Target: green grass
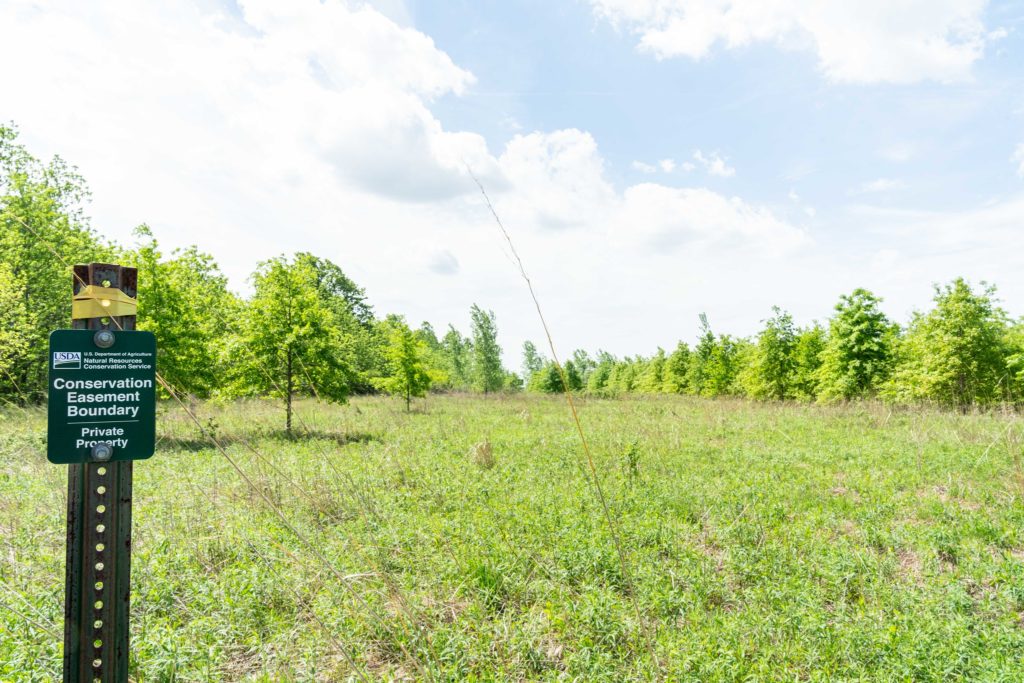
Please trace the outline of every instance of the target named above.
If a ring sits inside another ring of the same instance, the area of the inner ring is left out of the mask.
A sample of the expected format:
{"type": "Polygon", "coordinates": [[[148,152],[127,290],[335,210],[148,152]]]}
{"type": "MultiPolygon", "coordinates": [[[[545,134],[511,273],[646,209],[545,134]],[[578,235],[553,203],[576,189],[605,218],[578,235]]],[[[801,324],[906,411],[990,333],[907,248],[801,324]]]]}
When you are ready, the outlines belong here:
{"type": "MultiPolygon", "coordinates": [[[[132,645],[132,676],[139,681],[307,681],[372,680],[783,681],[1024,681],[1024,467],[1020,450],[1024,425],[1009,416],[898,412],[874,405],[828,408],[666,398],[582,401],[581,414],[626,552],[643,623],[638,623],[630,593],[563,400],[523,396],[496,398],[433,397],[408,416],[396,400],[358,399],[343,407],[301,403],[298,413],[312,435],[289,442],[280,432],[281,410],[273,404],[199,405],[197,410],[261,490],[316,549],[305,546],[173,405],[162,405],[157,456],[135,467],[132,645]],[[287,474],[287,480],[255,455],[247,443],[287,474]],[[661,671],[649,654],[644,634],[650,634],[661,671]],[[475,443],[490,441],[493,460],[475,443]]],[[[65,468],[45,463],[43,412],[9,409],[0,423],[0,681],[59,680],[63,589],[65,468]]]]}

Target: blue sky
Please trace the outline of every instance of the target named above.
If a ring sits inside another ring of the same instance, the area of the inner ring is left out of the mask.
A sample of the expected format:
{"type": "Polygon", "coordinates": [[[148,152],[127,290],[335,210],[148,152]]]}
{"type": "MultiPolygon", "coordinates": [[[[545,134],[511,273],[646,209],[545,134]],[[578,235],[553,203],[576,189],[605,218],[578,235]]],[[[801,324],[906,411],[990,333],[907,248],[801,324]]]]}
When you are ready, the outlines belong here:
{"type": "Polygon", "coordinates": [[[694,149],[719,150],[744,172],[715,184],[747,197],[773,203],[793,189],[822,211],[848,204],[861,186],[882,177],[900,181],[902,186],[882,193],[874,200],[887,206],[941,209],[967,208],[1022,189],[1010,155],[1020,139],[1024,109],[1024,2],[997,3],[982,14],[988,26],[1008,28],[1008,36],[996,40],[974,67],[972,83],[835,84],[821,77],[812,51],[784,51],[768,43],[731,50],[719,50],[704,60],[655,59],[637,51],[635,36],[596,18],[586,2],[456,2],[406,2],[407,11],[392,14],[426,32],[460,65],[475,73],[479,82],[462,96],[442,98],[434,109],[447,126],[478,129],[497,148],[516,130],[548,130],[574,127],[589,131],[599,142],[611,176],[619,186],[646,179],[630,166],[634,160],[689,159],[694,149]]]}
{"type": "Polygon", "coordinates": [[[197,243],[216,257],[240,292],[257,261],[282,253],[309,249],[335,261],[365,286],[379,311],[466,329],[471,302],[496,310],[508,361],[515,364],[522,340],[541,338],[535,314],[502,240],[465,170],[468,164],[487,186],[540,292],[559,346],[644,354],[695,337],[698,312],[707,311],[716,330],[751,335],[774,304],[791,310],[800,323],[826,319],[839,294],[864,285],[885,297],[885,309],[900,322],[929,303],[933,284],[961,275],[996,282],[1011,314],[1024,314],[1024,36],[1024,1],[944,0],[692,0],[436,1],[200,0],[172,5],[143,0],[45,3],[13,0],[0,8],[0,59],[14,65],[0,94],[0,118],[15,121],[33,152],[61,155],[79,167],[93,186],[92,223],[101,234],[130,243],[132,227],[146,221],[167,248],[197,243]]]}

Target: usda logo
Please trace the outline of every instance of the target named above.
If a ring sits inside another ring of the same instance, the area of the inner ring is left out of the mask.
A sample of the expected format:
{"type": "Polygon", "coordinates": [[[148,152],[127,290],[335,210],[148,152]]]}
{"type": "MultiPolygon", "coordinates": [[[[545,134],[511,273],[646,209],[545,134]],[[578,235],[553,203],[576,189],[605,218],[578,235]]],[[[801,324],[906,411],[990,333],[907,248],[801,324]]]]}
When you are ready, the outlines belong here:
{"type": "Polygon", "coordinates": [[[81,352],[53,352],[53,369],[58,370],[81,369],[81,352]]]}

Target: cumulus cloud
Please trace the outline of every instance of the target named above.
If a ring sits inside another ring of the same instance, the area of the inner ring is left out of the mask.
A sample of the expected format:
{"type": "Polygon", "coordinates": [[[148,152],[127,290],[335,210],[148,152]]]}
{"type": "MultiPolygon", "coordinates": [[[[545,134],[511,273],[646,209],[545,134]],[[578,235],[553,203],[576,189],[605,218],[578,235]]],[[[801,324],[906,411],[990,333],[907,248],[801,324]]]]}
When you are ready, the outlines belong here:
{"type": "Polygon", "coordinates": [[[631,167],[635,170],[647,174],[653,174],[659,171],[666,173],[672,173],[678,168],[688,171],[693,169],[693,165],[687,162],[681,165],[677,164],[676,160],[669,158],[660,159],[655,165],[640,161],[633,161],[631,167]]]}
{"type": "Polygon", "coordinates": [[[597,143],[589,133],[573,129],[544,133],[538,132],[512,137],[498,161],[502,173],[516,190],[504,204],[517,220],[537,224],[545,228],[558,229],[591,224],[600,219],[603,209],[615,198],[615,190],[605,176],[605,162],[598,152],[597,143]]]}
{"type": "Polygon", "coordinates": [[[705,58],[717,44],[729,49],[757,43],[772,43],[788,49],[814,50],[821,70],[830,81],[856,83],[909,83],[923,80],[956,81],[969,78],[972,65],[983,56],[986,45],[1006,34],[1001,30],[987,31],[982,18],[988,0],[821,0],[815,3],[798,0],[589,0],[596,15],[639,34],[639,49],[661,59],[683,56],[695,59],[705,58]]]}
{"type": "MultiPolygon", "coordinates": [[[[74,104],[85,139],[110,131],[116,139],[126,131],[139,132],[138,117],[144,113],[150,125],[139,145],[155,153],[164,145],[210,171],[224,164],[223,147],[243,140],[258,167],[293,174],[312,157],[346,180],[372,192],[401,199],[423,201],[468,191],[464,160],[471,161],[481,174],[495,170],[481,135],[446,131],[427,107],[438,96],[463,93],[475,80],[471,73],[459,67],[424,34],[396,24],[371,8],[350,6],[342,2],[239,0],[236,13],[184,4],[172,10],[158,3],[114,0],[98,3],[56,3],[45,10],[33,3],[16,0],[0,12],[0,24],[19,27],[4,34],[0,53],[9,64],[25,54],[35,54],[32,68],[8,74],[6,92],[31,90],[33,78],[59,76],[50,84],[74,104]]],[[[53,119],[55,112],[29,112],[24,121],[53,119]]]]}
{"type": "Polygon", "coordinates": [[[1024,143],[1018,145],[1012,158],[1013,162],[1018,164],[1017,173],[1022,177],[1024,177],[1024,143]]]}
{"type": "MultiPolygon", "coordinates": [[[[605,162],[592,135],[575,129],[513,137],[499,159],[500,171],[514,189],[498,201],[499,209],[516,224],[534,224],[543,229],[581,228],[590,234],[609,234],[617,245],[659,250],[713,245],[750,246],[763,252],[784,253],[804,243],[806,237],[802,231],[775,216],[768,207],[752,205],[737,197],[728,197],[704,188],[677,188],[650,182],[634,185],[617,192],[606,176],[605,162]]],[[[730,175],[734,173],[717,154],[704,155],[699,152],[695,155],[713,175],[730,175]]],[[[676,164],[666,165],[664,160],[657,165],[664,171],[674,170],[676,164]]]]}
{"type": "MultiPolygon", "coordinates": [[[[151,0],[103,0],[92,3],[12,1],[0,4],[0,60],[11,65],[0,89],[0,112],[21,125],[23,141],[40,156],[58,153],[77,164],[92,187],[94,225],[104,236],[130,243],[133,226],[147,221],[168,249],[195,242],[213,254],[238,289],[259,260],[284,252],[309,250],[336,261],[369,292],[379,312],[404,312],[410,319],[463,325],[470,302],[484,303],[497,311],[510,348],[516,348],[536,322],[466,166],[483,182],[542,289],[554,320],[571,320],[576,346],[604,343],[623,352],[650,338],[649,315],[634,305],[639,299],[669,313],[664,321],[696,320],[696,306],[739,305],[742,279],[727,277],[722,265],[766,277],[779,270],[773,258],[806,245],[805,234],[765,206],[702,188],[650,183],[616,188],[594,136],[578,129],[518,133],[492,151],[477,131],[448,129],[432,110],[437,98],[465,94],[475,79],[422,33],[400,25],[362,3],[310,0],[282,3],[265,0],[169,5],[151,0]],[[607,330],[609,310],[621,315],[622,331],[607,330]],[[680,295],[681,288],[700,285],[702,294],[680,295]]],[[[696,164],[665,158],[648,164],[655,174],[692,170],[696,164]]]]}
{"type": "Polygon", "coordinates": [[[807,241],[805,233],[775,216],[767,207],[752,205],[737,197],[727,197],[704,188],[673,188],[645,182],[625,190],[621,207],[615,219],[615,227],[621,239],[629,241],[636,239],[657,250],[670,250],[685,246],[692,248],[714,246],[740,249],[776,255],[789,252],[807,241]]]}
{"type": "Polygon", "coordinates": [[[732,177],[736,173],[735,168],[728,166],[726,159],[722,158],[718,152],[712,152],[708,154],[704,154],[701,150],[696,150],[692,157],[711,175],[719,177],[732,177]]]}

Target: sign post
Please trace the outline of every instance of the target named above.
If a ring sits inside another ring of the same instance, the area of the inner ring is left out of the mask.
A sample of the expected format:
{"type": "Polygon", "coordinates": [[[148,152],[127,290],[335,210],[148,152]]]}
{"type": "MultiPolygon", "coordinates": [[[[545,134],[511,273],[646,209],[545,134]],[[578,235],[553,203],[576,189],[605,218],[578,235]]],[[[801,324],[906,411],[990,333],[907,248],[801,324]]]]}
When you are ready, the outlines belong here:
{"type": "Polygon", "coordinates": [[[48,460],[69,465],[68,491],[64,653],[64,683],[124,683],[128,682],[132,472],[132,460],[151,457],[154,449],[155,419],[155,343],[151,334],[134,331],[137,270],[107,263],[74,266],[73,329],[53,332],[50,339],[48,460]]]}

